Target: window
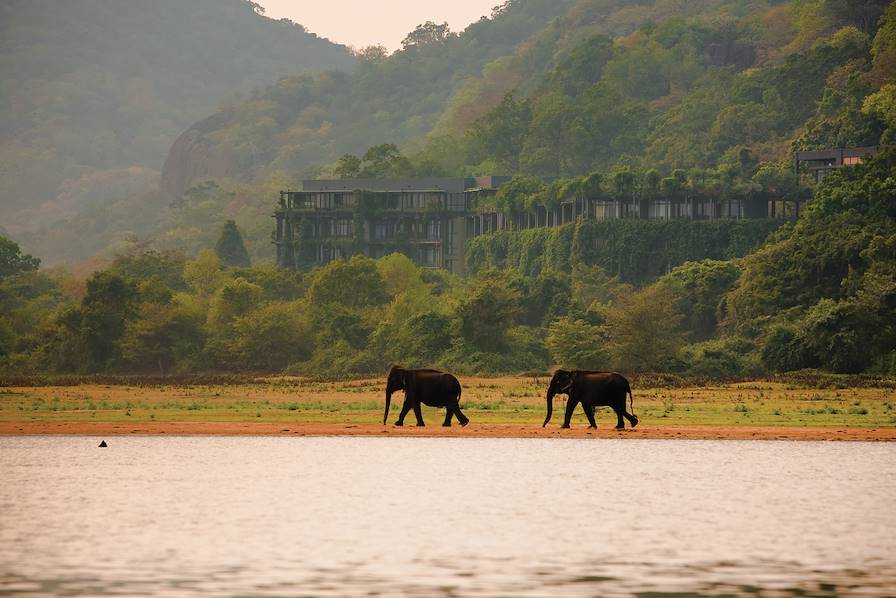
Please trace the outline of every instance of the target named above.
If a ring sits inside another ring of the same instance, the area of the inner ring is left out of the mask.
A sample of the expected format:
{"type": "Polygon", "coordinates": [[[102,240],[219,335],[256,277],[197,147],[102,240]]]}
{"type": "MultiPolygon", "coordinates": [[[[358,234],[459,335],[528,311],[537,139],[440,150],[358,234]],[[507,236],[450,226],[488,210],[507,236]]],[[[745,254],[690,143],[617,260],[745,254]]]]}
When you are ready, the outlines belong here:
{"type": "Polygon", "coordinates": [[[447,196],[447,209],[451,211],[464,211],[466,208],[466,204],[465,197],[463,193],[454,193],[447,196]]]}
{"type": "Polygon", "coordinates": [[[373,236],[374,240],[386,240],[389,236],[389,227],[387,223],[383,222],[376,222],[373,227],[373,236]]]}
{"type": "Polygon", "coordinates": [[[320,245],[318,249],[318,263],[325,264],[341,258],[341,251],[337,248],[324,245],[320,245]]]}
{"type": "Polygon", "coordinates": [[[594,208],[594,213],[595,219],[600,220],[612,219],[617,216],[616,203],[608,201],[596,201],[594,208]]]}
{"type": "Polygon", "coordinates": [[[648,203],[648,218],[655,219],[668,219],[671,217],[670,202],[667,200],[656,200],[648,203]]]}
{"type": "Polygon", "coordinates": [[[317,207],[320,209],[332,209],[334,206],[334,198],[332,193],[317,193],[317,207]]]}
{"type": "Polygon", "coordinates": [[[862,157],[856,156],[851,157],[843,157],[843,165],[851,166],[852,165],[860,164],[863,162],[862,157]]]}
{"type": "Polygon", "coordinates": [[[334,219],[333,221],[332,234],[339,237],[352,236],[353,223],[351,219],[334,219]]]}
{"type": "Polygon", "coordinates": [[[728,218],[743,218],[743,205],[741,200],[729,200],[721,203],[721,216],[728,218]]]}
{"type": "Polygon", "coordinates": [[[441,239],[441,222],[438,220],[430,220],[426,225],[426,238],[429,240],[437,240],[441,239]]]}
{"type": "Polygon", "coordinates": [[[422,263],[421,265],[429,267],[436,267],[440,265],[441,249],[439,246],[425,246],[421,248],[421,259],[422,263]]]}

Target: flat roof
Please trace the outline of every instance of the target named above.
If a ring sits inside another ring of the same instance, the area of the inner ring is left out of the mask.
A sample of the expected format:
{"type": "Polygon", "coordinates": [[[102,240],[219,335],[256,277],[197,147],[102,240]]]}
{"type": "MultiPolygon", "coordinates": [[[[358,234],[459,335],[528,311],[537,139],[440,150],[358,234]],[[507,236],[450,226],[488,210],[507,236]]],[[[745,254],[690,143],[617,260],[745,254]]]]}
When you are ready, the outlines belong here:
{"type": "Polygon", "coordinates": [[[795,153],[796,160],[821,160],[839,157],[863,157],[869,154],[878,152],[881,146],[866,146],[868,147],[844,148],[835,148],[820,150],[815,150],[799,151],[795,153]]]}
{"type": "Polygon", "coordinates": [[[304,180],[302,184],[302,190],[314,192],[327,191],[344,192],[357,190],[384,191],[442,191],[450,193],[461,193],[467,190],[496,188],[513,177],[507,176],[496,176],[488,175],[476,177],[427,177],[407,179],[374,179],[370,178],[356,179],[332,179],[304,180]]]}

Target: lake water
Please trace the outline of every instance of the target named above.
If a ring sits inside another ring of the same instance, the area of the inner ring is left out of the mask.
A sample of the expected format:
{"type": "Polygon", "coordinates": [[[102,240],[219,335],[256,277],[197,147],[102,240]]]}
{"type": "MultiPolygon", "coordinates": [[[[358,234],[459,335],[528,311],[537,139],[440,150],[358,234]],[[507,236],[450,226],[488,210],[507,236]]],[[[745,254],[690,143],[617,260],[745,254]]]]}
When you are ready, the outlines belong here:
{"type": "Polygon", "coordinates": [[[867,443],[609,440],[303,438],[267,437],[110,437],[108,448],[97,448],[100,439],[84,437],[0,437],[0,595],[308,596],[599,596],[676,593],[785,596],[796,595],[896,595],[896,445],[867,443]]]}

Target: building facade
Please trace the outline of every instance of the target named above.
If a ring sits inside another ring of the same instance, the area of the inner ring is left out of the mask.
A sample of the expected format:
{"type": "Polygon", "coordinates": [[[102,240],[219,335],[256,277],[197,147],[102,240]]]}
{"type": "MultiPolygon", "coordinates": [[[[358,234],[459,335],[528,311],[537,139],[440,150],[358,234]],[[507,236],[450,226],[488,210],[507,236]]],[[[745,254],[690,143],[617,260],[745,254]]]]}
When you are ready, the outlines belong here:
{"type": "Polygon", "coordinates": [[[880,146],[867,146],[869,147],[841,148],[795,152],[794,157],[794,170],[796,174],[807,173],[811,174],[815,177],[816,181],[820,181],[832,171],[847,166],[853,166],[861,163],[867,158],[879,152],[881,148],[880,146]]]}
{"type": "Polygon", "coordinates": [[[464,245],[469,238],[501,230],[521,230],[529,228],[559,226],[585,217],[600,220],[629,218],[648,219],[675,219],[764,218],[775,215],[774,202],[763,196],[721,200],[692,196],[647,198],[633,194],[631,199],[571,197],[561,201],[555,207],[535,206],[522,213],[506,214],[495,209],[489,200],[510,177],[485,176],[460,178],[306,180],[301,191],[282,191],[274,215],[276,222],[274,236],[278,266],[291,269],[326,263],[360,253],[376,259],[397,251],[406,254],[421,267],[445,269],[464,276],[464,245]]]}
{"type": "Polygon", "coordinates": [[[445,269],[463,275],[463,247],[466,240],[466,219],[477,197],[494,193],[496,188],[510,177],[489,177],[469,178],[371,179],[319,180],[304,181],[302,191],[281,191],[278,207],[274,215],[276,225],[274,241],[277,248],[277,262],[281,267],[294,268],[309,264],[322,264],[358,253],[377,258],[399,250],[409,256],[420,266],[445,269]]]}

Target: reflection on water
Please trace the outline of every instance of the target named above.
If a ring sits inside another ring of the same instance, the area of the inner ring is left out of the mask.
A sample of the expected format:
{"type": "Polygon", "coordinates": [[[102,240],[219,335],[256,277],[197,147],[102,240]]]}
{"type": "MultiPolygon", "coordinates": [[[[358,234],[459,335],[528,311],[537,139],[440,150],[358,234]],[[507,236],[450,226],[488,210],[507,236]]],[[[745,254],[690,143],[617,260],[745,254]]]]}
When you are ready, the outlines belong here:
{"type": "Polygon", "coordinates": [[[349,595],[576,596],[680,593],[772,596],[865,594],[892,595],[896,586],[896,447],[890,444],[617,440],[292,438],[112,438],[108,449],[97,449],[99,438],[0,438],[0,595],[127,595],[344,596],[349,595]]]}

